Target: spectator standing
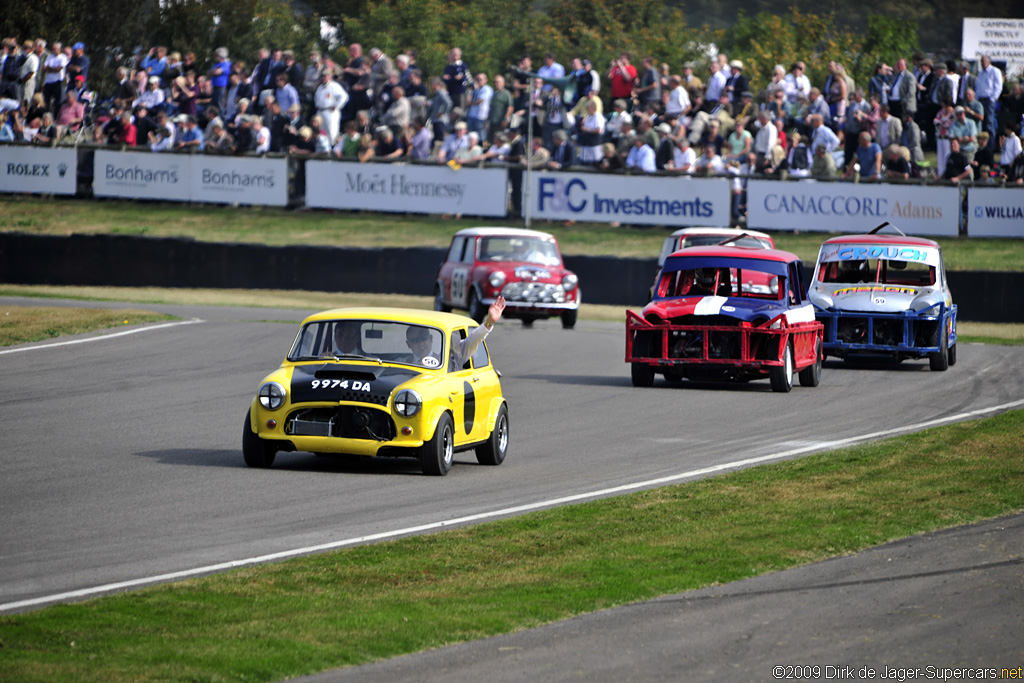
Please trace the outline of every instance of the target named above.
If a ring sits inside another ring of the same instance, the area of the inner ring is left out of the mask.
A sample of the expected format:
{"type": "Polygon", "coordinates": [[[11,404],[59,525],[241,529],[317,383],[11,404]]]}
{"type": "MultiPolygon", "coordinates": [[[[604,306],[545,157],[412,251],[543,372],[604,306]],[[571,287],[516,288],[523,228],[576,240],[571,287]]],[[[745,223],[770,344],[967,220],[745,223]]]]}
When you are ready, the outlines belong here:
{"type": "Polygon", "coordinates": [[[25,57],[19,75],[22,91],[21,100],[25,102],[32,102],[37,87],[37,77],[41,63],[40,56],[44,50],[46,43],[41,39],[34,41],[24,41],[25,57]]]}
{"type": "Polygon", "coordinates": [[[467,121],[469,132],[477,132],[482,140],[486,137],[490,115],[490,109],[494,91],[488,83],[487,75],[482,72],[475,75],[474,80],[475,85],[470,97],[470,104],[467,114],[467,121]]]}
{"type": "Polygon", "coordinates": [[[686,89],[682,86],[682,78],[677,75],[673,75],[670,79],[671,90],[668,94],[668,100],[665,105],[665,115],[681,117],[687,114],[691,107],[690,99],[686,89]]]}
{"type": "Polygon", "coordinates": [[[428,109],[428,117],[433,133],[433,138],[436,142],[445,140],[447,129],[450,119],[450,113],[453,107],[453,103],[441,77],[434,76],[430,83],[433,94],[428,109]]]}
{"type": "Polygon", "coordinates": [[[901,58],[897,61],[892,83],[890,87],[890,96],[889,100],[890,110],[894,115],[902,119],[903,112],[910,112],[912,119],[917,109],[917,85],[913,74],[907,70],[906,60],[901,58]]]}
{"type": "Polygon", "coordinates": [[[409,100],[405,95],[404,90],[401,86],[395,85],[392,89],[391,94],[392,100],[391,104],[383,116],[382,123],[390,128],[396,141],[400,139],[410,124],[411,120],[411,106],[409,100]]]}
{"type": "Polygon", "coordinates": [[[891,83],[892,71],[890,67],[883,62],[879,62],[876,66],[873,75],[869,81],[868,88],[868,95],[877,94],[880,105],[888,105],[891,83]]]}
{"type": "Polygon", "coordinates": [[[413,119],[412,125],[414,132],[410,144],[409,155],[411,159],[418,160],[426,160],[430,158],[432,150],[432,145],[433,137],[425,119],[422,117],[417,117],[413,119]]]}
{"type": "Polygon", "coordinates": [[[759,129],[754,138],[753,147],[753,151],[757,157],[758,171],[763,170],[764,166],[769,159],[778,141],[778,131],[765,110],[758,113],[758,119],[759,129]]]}
{"type": "Polygon", "coordinates": [[[953,121],[950,125],[949,131],[950,139],[958,139],[961,152],[967,159],[970,164],[974,161],[975,154],[978,148],[978,131],[973,121],[966,118],[966,112],[963,106],[957,106],[954,110],[955,117],[953,121]]]}
{"type": "Polygon", "coordinates": [[[720,102],[721,97],[724,92],[728,96],[728,92],[726,89],[727,78],[716,61],[712,61],[709,66],[710,74],[707,87],[705,94],[705,99],[706,105],[709,111],[720,102]]]}
{"type": "Polygon", "coordinates": [[[947,101],[933,118],[933,127],[935,131],[936,143],[936,161],[937,173],[940,178],[944,178],[947,160],[951,150],[950,140],[951,140],[950,128],[955,120],[956,115],[951,101],[947,101]]]}
{"type": "Polygon", "coordinates": [[[469,68],[462,60],[461,48],[452,47],[448,55],[448,62],[443,72],[442,79],[453,106],[459,106],[465,108],[468,95],[468,89],[471,83],[471,74],[469,68]]]}
{"type": "Polygon", "coordinates": [[[314,104],[317,112],[321,117],[332,145],[339,135],[342,112],[349,100],[349,96],[341,84],[336,81],[333,76],[333,70],[324,69],[320,75],[320,84],[316,89],[314,97],[314,104]]]}
{"type": "Polygon", "coordinates": [[[219,47],[214,52],[214,63],[208,74],[212,87],[212,104],[217,107],[220,112],[225,111],[225,97],[229,81],[229,76],[231,72],[231,63],[228,57],[228,49],[225,47],[219,47]]]}
{"type": "Polygon", "coordinates": [[[140,63],[140,67],[145,70],[152,76],[157,76],[161,78],[162,85],[166,85],[164,74],[167,67],[167,48],[163,46],[156,46],[150,48],[146,55],[140,63]]]}
{"type": "MultiPolygon", "coordinates": [[[[564,66],[560,64],[556,61],[555,56],[552,52],[547,52],[543,58],[543,65],[537,71],[537,75],[543,79],[550,79],[563,78],[566,74],[564,66]]],[[[546,82],[543,87],[544,91],[549,91],[553,86],[546,82]]]]}
{"type": "Polygon", "coordinates": [[[828,65],[829,74],[822,90],[825,96],[829,109],[829,114],[834,126],[839,127],[844,126],[846,115],[846,106],[848,94],[846,81],[836,62],[831,60],[828,65]]]}
{"type": "Polygon", "coordinates": [[[54,113],[58,110],[64,99],[64,85],[66,78],[67,56],[63,53],[62,44],[56,41],[53,45],[52,54],[45,59],[42,69],[44,81],[42,91],[48,109],[54,113]]]}
{"type": "Polygon", "coordinates": [[[701,79],[694,75],[695,64],[692,62],[687,62],[683,64],[683,84],[690,96],[692,101],[697,94],[703,94],[704,87],[701,79]]]}
{"type": "Polygon", "coordinates": [[[996,125],[996,117],[998,109],[998,101],[1002,93],[1004,80],[1002,72],[992,64],[990,55],[982,55],[979,70],[976,80],[976,90],[977,96],[983,107],[985,119],[983,129],[990,133],[990,145],[994,145],[997,134],[996,125]]]}
{"type": "Polygon", "coordinates": [[[494,76],[494,88],[491,100],[488,124],[490,133],[489,139],[493,139],[495,134],[505,131],[509,125],[514,110],[512,93],[505,86],[505,78],[499,74],[494,76]]]}
{"type": "Polygon", "coordinates": [[[348,46],[349,58],[342,70],[343,84],[350,97],[349,101],[342,113],[342,120],[347,121],[356,117],[356,112],[369,109],[371,105],[369,89],[371,85],[370,68],[363,56],[361,45],[357,43],[353,43],[348,46]]]}
{"type": "Polygon", "coordinates": [[[734,59],[729,64],[731,75],[726,82],[726,89],[730,95],[730,100],[734,106],[739,102],[742,93],[750,90],[749,82],[747,78],[743,73],[744,65],[740,60],[734,59]]]}
{"type": "Polygon", "coordinates": [[[1022,143],[1016,131],[1016,124],[1012,121],[1008,121],[1004,126],[1004,131],[1002,136],[1000,136],[1000,164],[1003,170],[1004,175],[1008,177],[1011,175],[1010,168],[1017,156],[1024,152],[1022,148],[1022,143]]]}
{"type": "Polygon", "coordinates": [[[639,82],[634,92],[640,110],[644,112],[652,112],[661,101],[661,88],[660,75],[656,67],[652,56],[644,56],[642,60],[641,74],[639,78],[639,82]]]}
{"type": "Polygon", "coordinates": [[[282,112],[291,112],[293,106],[297,105],[301,108],[301,104],[299,95],[296,89],[288,80],[288,75],[282,72],[276,77],[277,87],[275,94],[275,98],[282,112]]]}
{"type": "MultiPolygon", "coordinates": [[[[859,178],[865,180],[877,180],[881,179],[882,151],[878,144],[873,141],[870,132],[860,132],[858,146],[856,152],[856,158],[859,165],[859,178]]],[[[845,177],[853,177],[856,167],[851,163],[846,166],[845,177]]]]}
{"type": "Polygon", "coordinates": [[[630,62],[630,54],[626,52],[621,52],[618,58],[612,60],[607,76],[609,81],[612,99],[623,99],[627,104],[627,111],[632,112],[634,106],[633,95],[634,82],[637,78],[637,70],[630,62]]]}
{"type": "Polygon", "coordinates": [[[82,86],[83,91],[89,87],[89,57],[85,56],[85,43],[79,42],[72,46],[72,55],[68,62],[68,81],[74,81],[77,76],[83,77],[82,86]]]}
{"type": "Polygon", "coordinates": [[[970,73],[970,65],[965,61],[961,61],[958,65],[959,83],[957,97],[955,104],[966,106],[967,100],[967,91],[971,90],[976,92],[976,77],[970,73]]]}
{"type": "Polygon", "coordinates": [[[825,123],[822,114],[812,114],[809,117],[811,132],[811,143],[812,151],[816,154],[816,150],[819,146],[824,148],[829,155],[840,145],[839,140],[835,133],[825,123]]]}
{"type": "Polygon", "coordinates": [[[606,121],[602,113],[598,111],[596,100],[592,98],[588,100],[586,115],[583,119],[578,136],[580,162],[585,165],[597,165],[603,160],[604,154],[601,146],[603,141],[605,131],[606,121]]]}
{"type": "Polygon", "coordinates": [[[884,150],[893,144],[901,145],[903,130],[902,122],[899,118],[892,116],[888,105],[881,105],[880,110],[879,119],[875,126],[876,134],[875,139],[884,150]]]}
{"type": "Polygon", "coordinates": [[[924,154],[921,143],[921,134],[919,126],[915,120],[912,112],[904,111],[902,118],[902,135],[900,139],[900,144],[908,150],[912,164],[917,165],[924,161],[924,154]]]}

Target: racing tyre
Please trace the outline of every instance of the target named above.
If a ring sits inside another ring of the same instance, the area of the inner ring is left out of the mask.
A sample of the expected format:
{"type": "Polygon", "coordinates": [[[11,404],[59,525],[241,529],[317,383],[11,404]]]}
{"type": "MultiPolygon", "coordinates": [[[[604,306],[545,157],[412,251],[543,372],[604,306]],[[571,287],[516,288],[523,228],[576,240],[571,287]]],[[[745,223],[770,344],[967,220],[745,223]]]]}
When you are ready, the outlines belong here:
{"type": "Polygon", "coordinates": [[[496,466],[501,464],[505,459],[508,449],[510,437],[508,413],[504,403],[499,409],[495,422],[495,425],[487,441],[476,449],[476,455],[478,462],[482,465],[496,466]]]}
{"type": "MultiPolygon", "coordinates": [[[[653,366],[645,363],[631,363],[631,375],[633,386],[638,387],[649,387],[653,386],[655,374],[653,366]]],[[[651,357],[651,350],[654,340],[653,336],[649,333],[637,332],[634,339],[633,350],[634,356],[645,357],[651,357]]]]}
{"type": "Polygon", "coordinates": [[[948,336],[944,331],[941,334],[939,351],[929,354],[929,359],[930,369],[934,371],[944,371],[948,369],[949,361],[948,336]]]}
{"type": "Polygon", "coordinates": [[[243,439],[242,443],[243,457],[246,465],[250,467],[265,468],[270,467],[275,460],[276,450],[270,443],[262,439],[252,431],[250,424],[250,410],[246,413],[243,429],[243,439]]]}
{"type": "Polygon", "coordinates": [[[948,351],[947,358],[948,362],[948,366],[955,366],[957,358],[956,355],[957,346],[955,343],[951,346],[949,346],[948,351]]]}
{"type": "Polygon", "coordinates": [[[442,289],[440,285],[435,285],[434,300],[434,310],[440,312],[451,312],[452,308],[451,306],[447,306],[444,302],[442,289]]]}
{"type": "Polygon", "coordinates": [[[799,382],[801,386],[808,387],[815,387],[819,385],[823,359],[821,343],[820,340],[816,342],[816,360],[814,364],[804,369],[799,372],[799,382]]]}
{"type": "Polygon", "coordinates": [[[561,323],[563,329],[573,329],[577,320],[578,310],[576,309],[563,311],[561,315],[561,323]]]}
{"type": "Polygon", "coordinates": [[[487,314],[487,307],[482,304],[479,299],[474,288],[469,294],[468,311],[470,317],[480,324],[482,324],[487,314]]]}
{"type": "Polygon", "coordinates": [[[454,434],[452,418],[448,413],[444,413],[439,420],[432,439],[423,445],[421,453],[421,463],[422,469],[425,474],[437,476],[445,476],[450,470],[453,462],[454,450],[454,434]]]}
{"type": "Polygon", "coordinates": [[[792,389],[793,381],[793,358],[791,344],[787,344],[783,352],[783,365],[770,367],[769,372],[769,377],[772,391],[786,393],[792,389]]]}

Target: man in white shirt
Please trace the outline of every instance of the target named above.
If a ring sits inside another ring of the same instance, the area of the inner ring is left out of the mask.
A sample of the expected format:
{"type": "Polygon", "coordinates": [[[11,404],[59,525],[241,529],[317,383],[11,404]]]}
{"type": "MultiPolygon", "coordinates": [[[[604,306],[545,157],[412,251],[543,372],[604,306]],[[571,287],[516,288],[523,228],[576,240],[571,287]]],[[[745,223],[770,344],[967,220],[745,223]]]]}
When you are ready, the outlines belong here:
{"type": "Polygon", "coordinates": [[[64,100],[64,84],[68,59],[64,53],[60,42],[55,42],[52,46],[53,53],[44,61],[42,70],[45,75],[42,90],[47,106],[55,114],[64,100]]]}
{"type": "Polygon", "coordinates": [[[347,92],[333,77],[333,69],[323,69],[321,76],[321,82],[315,91],[314,104],[323,122],[331,141],[332,146],[338,136],[340,128],[341,112],[349,99],[347,92]]]}
{"type": "Polygon", "coordinates": [[[1008,121],[1005,125],[1001,148],[1000,164],[1005,175],[1009,175],[1009,170],[1016,157],[1022,153],[1022,144],[1020,138],[1017,136],[1014,122],[1008,121]]]}
{"type": "Polygon", "coordinates": [[[809,79],[805,74],[805,67],[804,62],[798,61],[791,66],[791,71],[784,77],[784,87],[787,99],[790,104],[795,105],[801,94],[806,98],[809,97],[811,86],[809,79]]]}
{"type": "Polygon", "coordinates": [[[671,88],[668,101],[665,106],[665,111],[666,115],[676,115],[681,117],[687,113],[691,106],[690,99],[686,90],[682,85],[682,79],[677,75],[673,75],[670,80],[671,88]]]}
{"type": "Polygon", "coordinates": [[[634,142],[634,147],[630,150],[626,160],[626,167],[630,169],[637,169],[647,173],[652,173],[656,171],[655,158],[655,152],[650,146],[646,144],[644,137],[638,135],[634,142]]]}
{"type": "Polygon", "coordinates": [[[720,68],[718,62],[712,62],[710,66],[711,75],[709,79],[705,95],[705,102],[714,104],[717,103],[726,84],[727,78],[720,68]]]}
{"type": "Polygon", "coordinates": [[[774,124],[770,119],[767,111],[761,111],[758,115],[759,129],[755,137],[753,145],[753,150],[757,157],[759,170],[763,170],[766,159],[770,159],[773,150],[777,143],[778,137],[778,132],[774,124]]]}
{"type": "Polygon", "coordinates": [[[1003,73],[993,65],[989,55],[982,55],[976,83],[976,95],[984,108],[985,114],[984,130],[990,133],[989,144],[994,151],[997,136],[996,125],[996,107],[1003,88],[1003,73]]]}

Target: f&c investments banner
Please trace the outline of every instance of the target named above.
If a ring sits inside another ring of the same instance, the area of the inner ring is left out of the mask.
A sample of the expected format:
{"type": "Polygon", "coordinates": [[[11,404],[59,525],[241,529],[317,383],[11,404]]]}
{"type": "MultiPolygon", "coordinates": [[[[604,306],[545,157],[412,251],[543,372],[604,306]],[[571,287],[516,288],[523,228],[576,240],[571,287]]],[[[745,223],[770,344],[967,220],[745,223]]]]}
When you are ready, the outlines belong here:
{"type": "Polygon", "coordinates": [[[684,176],[664,177],[641,175],[619,175],[534,172],[531,179],[529,200],[532,217],[540,219],[597,222],[619,222],[627,224],[681,226],[728,226],[730,222],[730,185],[728,179],[707,179],[684,176]]]}

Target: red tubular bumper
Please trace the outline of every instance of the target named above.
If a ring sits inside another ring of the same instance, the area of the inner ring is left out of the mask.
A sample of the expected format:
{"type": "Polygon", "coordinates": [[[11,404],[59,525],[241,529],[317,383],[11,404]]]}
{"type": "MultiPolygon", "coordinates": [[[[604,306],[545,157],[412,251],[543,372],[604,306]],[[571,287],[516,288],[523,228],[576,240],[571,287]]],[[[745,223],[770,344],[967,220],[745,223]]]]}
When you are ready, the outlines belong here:
{"type": "Polygon", "coordinates": [[[655,324],[644,319],[632,311],[626,311],[626,347],[625,362],[630,363],[642,363],[665,368],[684,365],[713,365],[756,369],[782,365],[782,351],[788,343],[792,343],[795,371],[815,364],[823,335],[823,325],[818,321],[788,324],[782,319],[778,328],[769,328],[776,321],[769,321],[759,328],[744,322],[736,326],[655,324]],[[655,351],[645,353],[646,349],[637,350],[640,355],[635,354],[634,343],[639,332],[653,334],[655,351]],[[683,353],[679,352],[683,340],[688,340],[683,353]]]}

